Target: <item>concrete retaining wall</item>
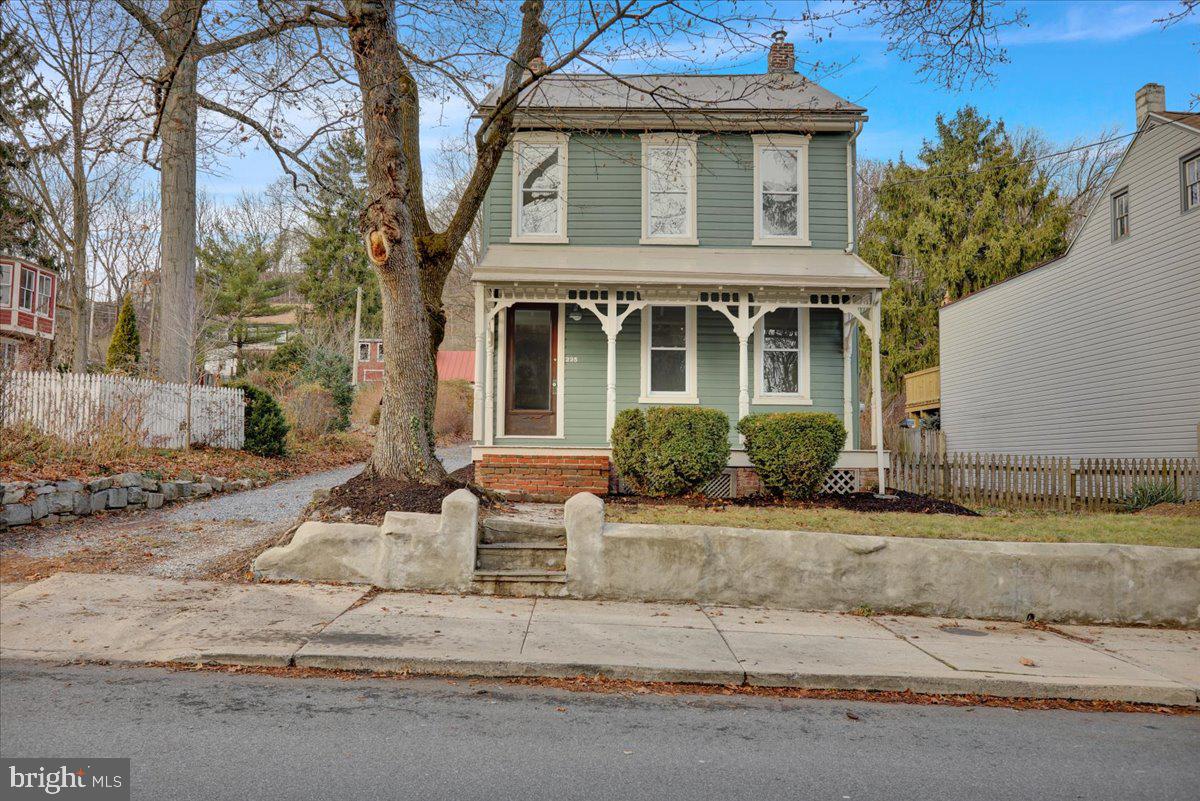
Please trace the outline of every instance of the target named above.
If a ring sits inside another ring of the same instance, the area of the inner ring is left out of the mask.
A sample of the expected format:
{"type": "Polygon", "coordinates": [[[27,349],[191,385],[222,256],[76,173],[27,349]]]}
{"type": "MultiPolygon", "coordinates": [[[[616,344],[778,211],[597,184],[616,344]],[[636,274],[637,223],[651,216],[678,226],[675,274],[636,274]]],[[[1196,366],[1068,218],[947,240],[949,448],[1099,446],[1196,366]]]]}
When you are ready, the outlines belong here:
{"type": "Polygon", "coordinates": [[[342,523],[306,522],[298,528],[290,543],[267,550],[254,561],[252,568],[258,579],[329,581],[369,584],[386,589],[396,589],[462,592],[469,588],[474,568],[478,518],[478,499],[466,489],[459,489],[444,498],[440,515],[388,511],[382,526],[342,523]]]}
{"type": "Polygon", "coordinates": [[[677,525],[604,524],[603,501],[583,492],[566,503],[568,592],[576,597],[668,601],[695,601],[720,604],[845,611],[864,606],[883,612],[1024,621],[1029,613],[1044,621],[1146,624],[1200,627],[1200,550],[1099,544],[1014,543],[921,539],[677,525]]]}

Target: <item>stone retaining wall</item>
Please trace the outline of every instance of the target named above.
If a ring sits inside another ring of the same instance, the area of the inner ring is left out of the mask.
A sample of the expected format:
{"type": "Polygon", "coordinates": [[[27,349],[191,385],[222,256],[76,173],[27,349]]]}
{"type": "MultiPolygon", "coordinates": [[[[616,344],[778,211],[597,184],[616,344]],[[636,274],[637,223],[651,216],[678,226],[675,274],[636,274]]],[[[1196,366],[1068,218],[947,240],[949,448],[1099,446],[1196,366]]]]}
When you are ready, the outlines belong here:
{"type": "Polygon", "coordinates": [[[515,497],[534,500],[561,501],[579,492],[588,492],[602,495],[608,493],[610,477],[610,462],[608,456],[529,455],[485,454],[482,459],[475,462],[475,480],[480,486],[515,497]]]}
{"type": "Polygon", "coordinates": [[[159,508],[167,503],[210,495],[215,492],[248,490],[254,486],[254,482],[247,478],[230,481],[220,477],[188,474],[169,480],[161,480],[142,474],[131,472],[118,475],[77,480],[18,482],[4,482],[3,487],[3,514],[0,520],[0,529],[37,522],[52,523],[73,520],[96,512],[159,508]]]}
{"type": "Polygon", "coordinates": [[[927,539],[680,525],[605,524],[603,502],[591,494],[579,494],[566,502],[567,591],[575,597],[651,601],[669,601],[841,611],[865,607],[878,612],[1024,621],[1030,614],[1043,621],[1165,625],[1200,628],[1200,549],[1096,544],[1020,543],[927,539]]]}

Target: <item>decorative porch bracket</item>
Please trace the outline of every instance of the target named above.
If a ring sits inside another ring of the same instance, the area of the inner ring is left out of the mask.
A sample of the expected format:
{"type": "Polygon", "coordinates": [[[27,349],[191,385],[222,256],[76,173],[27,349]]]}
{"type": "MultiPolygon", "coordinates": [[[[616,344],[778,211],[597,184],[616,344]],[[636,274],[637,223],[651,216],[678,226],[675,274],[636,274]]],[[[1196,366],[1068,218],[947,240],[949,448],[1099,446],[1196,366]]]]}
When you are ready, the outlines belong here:
{"type": "MultiPolygon", "coordinates": [[[[484,391],[482,421],[482,441],[484,445],[490,446],[494,444],[495,434],[495,399],[494,395],[495,379],[495,318],[503,311],[519,301],[515,298],[499,298],[491,297],[479,286],[476,299],[477,311],[486,311],[483,315],[477,313],[476,354],[477,361],[482,349],[484,365],[483,374],[484,391]]],[[[479,377],[480,369],[477,363],[475,376],[479,377]]],[[[475,395],[478,401],[479,391],[477,386],[475,395]]]]}
{"type": "Polygon", "coordinates": [[[633,311],[643,309],[648,303],[644,300],[623,300],[627,307],[622,313],[618,311],[617,291],[611,289],[605,290],[607,299],[577,298],[574,302],[581,307],[591,312],[600,322],[607,339],[606,382],[606,442],[611,443],[611,434],[616,414],[616,347],[617,339],[625,320],[633,311]],[[600,304],[604,305],[605,311],[600,311],[600,304]]]}
{"type": "Polygon", "coordinates": [[[750,414],[750,401],[748,371],[749,363],[748,342],[759,320],[769,313],[779,308],[779,304],[767,303],[755,304],[757,311],[752,314],[750,310],[751,304],[746,293],[739,293],[737,302],[708,302],[709,308],[720,313],[728,319],[739,342],[739,369],[738,398],[739,420],[750,414]]]}
{"type": "MultiPolygon", "coordinates": [[[[878,478],[878,495],[886,495],[886,481],[884,461],[881,373],[881,292],[872,290],[870,306],[840,305],[843,312],[852,316],[860,323],[871,342],[871,388],[872,394],[871,407],[872,437],[876,451],[878,478]]],[[[846,393],[850,389],[847,380],[846,393]]]]}

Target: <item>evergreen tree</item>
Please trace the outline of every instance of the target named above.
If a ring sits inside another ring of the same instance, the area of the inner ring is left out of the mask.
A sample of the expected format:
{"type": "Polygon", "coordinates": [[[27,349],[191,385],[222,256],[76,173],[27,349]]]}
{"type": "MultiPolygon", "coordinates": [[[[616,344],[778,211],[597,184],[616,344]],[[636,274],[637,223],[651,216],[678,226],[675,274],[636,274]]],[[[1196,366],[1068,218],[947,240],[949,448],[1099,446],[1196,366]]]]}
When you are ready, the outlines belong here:
{"type": "Polygon", "coordinates": [[[968,105],[949,120],[938,114],[935,140],[923,143],[918,164],[888,163],[876,197],[877,211],[866,226],[860,243],[861,257],[893,280],[883,297],[882,347],[885,388],[899,390],[903,374],[935,365],[938,359],[938,308],[943,304],[1011,277],[1062,254],[1067,246],[1066,232],[1071,218],[1070,207],[1039,173],[1029,144],[1017,145],[1002,122],[993,122],[968,105]]]}
{"type": "Polygon", "coordinates": [[[332,141],[316,158],[316,168],[321,175],[323,185],[305,211],[311,223],[306,249],[301,255],[304,271],[297,287],[312,307],[312,318],[329,329],[343,328],[353,322],[356,288],[361,285],[364,291],[362,317],[364,331],[378,331],[381,303],[376,273],[368,261],[359,230],[359,220],[366,202],[365,151],[356,131],[348,131],[332,141]]]}
{"type": "Polygon", "coordinates": [[[21,128],[27,120],[44,111],[46,103],[31,91],[37,59],[36,50],[18,34],[17,29],[0,25],[0,252],[34,258],[40,255],[39,239],[36,224],[36,209],[14,188],[14,176],[27,166],[29,155],[12,136],[12,131],[21,128]]]}
{"type": "Polygon", "coordinates": [[[249,318],[278,314],[283,309],[273,304],[273,300],[287,290],[288,278],[268,276],[269,267],[275,262],[269,245],[253,237],[235,237],[218,225],[215,231],[197,251],[200,268],[198,279],[206,305],[211,309],[212,322],[207,333],[208,340],[235,345],[240,370],[242,366],[242,350],[245,345],[272,340],[280,334],[281,326],[256,326],[249,323],[249,318]]]}
{"type": "Polygon", "coordinates": [[[120,372],[134,372],[140,360],[140,336],[131,298],[127,294],[120,309],[106,355],[106,366],[108,370],[120,372]]]}

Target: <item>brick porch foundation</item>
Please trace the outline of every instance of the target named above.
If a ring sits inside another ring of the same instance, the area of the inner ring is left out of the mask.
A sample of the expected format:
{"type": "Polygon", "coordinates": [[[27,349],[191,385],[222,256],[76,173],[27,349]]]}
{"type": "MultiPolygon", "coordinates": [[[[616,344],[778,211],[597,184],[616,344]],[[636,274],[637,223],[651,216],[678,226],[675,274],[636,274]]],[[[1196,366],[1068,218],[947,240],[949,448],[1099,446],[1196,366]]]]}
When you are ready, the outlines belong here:
{"type": "Polygon", "coordinates": [[[602,496],[608,493],[611,469],[609,458],[604,456],[513,455],[496,454],[485,454],[482,459],[474,462],[476,483],[485,488],[514,496],[536,500],[562,501],[579,492],[589,492],[602,496]]]}

